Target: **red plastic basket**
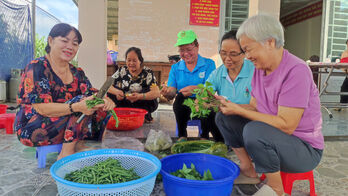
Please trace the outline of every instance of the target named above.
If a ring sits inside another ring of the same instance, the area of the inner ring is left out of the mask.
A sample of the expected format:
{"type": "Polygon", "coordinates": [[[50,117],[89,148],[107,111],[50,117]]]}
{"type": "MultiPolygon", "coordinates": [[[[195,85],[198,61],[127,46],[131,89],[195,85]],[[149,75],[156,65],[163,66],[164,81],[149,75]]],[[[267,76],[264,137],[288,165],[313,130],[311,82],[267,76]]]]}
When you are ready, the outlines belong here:
{"type": "Polygon", "coordinates": [[[6,109],[7,111],[8,106],[3,104],[0,104],[0,114],[2,114],[6,113],[6,109]]]}
{"type": "Polygon", "coordinates": [[[133,108],[114,108],[114,112],[115,111],[119,121],[118,127],[116,129],[115,124],[116,122],[112,115],[111,117],[107,124],[107,129],[112,130],[124,131],[133,130],[138,128],[142,126],[144,122],[144,118],[147,113],[147,111],[143,109],[133,108]]]}

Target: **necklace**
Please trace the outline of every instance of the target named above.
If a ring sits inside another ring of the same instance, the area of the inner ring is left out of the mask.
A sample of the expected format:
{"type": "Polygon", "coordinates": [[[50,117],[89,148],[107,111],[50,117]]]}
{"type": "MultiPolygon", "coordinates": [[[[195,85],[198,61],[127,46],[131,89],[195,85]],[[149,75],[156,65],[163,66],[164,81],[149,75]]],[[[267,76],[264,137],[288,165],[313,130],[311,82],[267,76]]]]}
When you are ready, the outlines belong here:
{"type": "Polygon", "coordinates": [[[47,58],[50,63],[51,67],[53,71],[59,78],[64,84],[67,84],[71,83],[73,79],[72,74],[69,67],[69,63],[67,66],[63,65],[62,67],[58,66],[55,62],[51,57],[49,53],[47,56],[47,58]]]}

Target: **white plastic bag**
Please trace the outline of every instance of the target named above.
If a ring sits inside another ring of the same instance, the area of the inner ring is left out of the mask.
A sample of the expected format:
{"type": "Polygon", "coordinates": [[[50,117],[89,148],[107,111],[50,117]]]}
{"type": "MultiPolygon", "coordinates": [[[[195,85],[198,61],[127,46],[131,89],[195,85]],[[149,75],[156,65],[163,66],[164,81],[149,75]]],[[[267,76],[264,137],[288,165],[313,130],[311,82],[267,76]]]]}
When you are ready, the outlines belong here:
{"type": "Polygon", "coordinates": [[[164,150],[165,150],[171,147],[173,142],[169,135],[161,130],[158,131],[151,129],[147,137],[147,139],[145,143],[145,147],[148,151],[153,152],[164,150]]]}

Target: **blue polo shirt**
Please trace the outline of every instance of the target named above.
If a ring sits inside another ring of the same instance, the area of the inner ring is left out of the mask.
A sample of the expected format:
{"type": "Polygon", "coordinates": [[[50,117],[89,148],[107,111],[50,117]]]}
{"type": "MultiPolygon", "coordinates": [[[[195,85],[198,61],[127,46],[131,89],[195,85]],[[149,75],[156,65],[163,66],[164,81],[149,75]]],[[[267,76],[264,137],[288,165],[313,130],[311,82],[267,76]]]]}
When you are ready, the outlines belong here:
{"type": "Polygon", "coordinates": [[[218,95],[224,96],[232,102],[239,104],[249,104],[251,96],[251,82],[254,71],[254,66],[252,62],[244,58],[244,62],[241,70],[233,83],[228,74],[227,68],[223,65],[219,67],[219,68],[212,72],[208,79],[208,82],[212,83],[214,90],[217,91],[218,95]]]}
{"type": "Polygon", "coordinates": [[[175,87],[177,90],[177,92],[183,88],[187,86],[193,85],[204,84],[205,82],[208,78],[211,73],[216,69],[215,62],[212,60],[198,55],[198,57],[197,64],[192,72],[187,69],[185,61],[182,60],[172,66],[170,71],[168,80],[167,85],[170,87],[175,87]]]}

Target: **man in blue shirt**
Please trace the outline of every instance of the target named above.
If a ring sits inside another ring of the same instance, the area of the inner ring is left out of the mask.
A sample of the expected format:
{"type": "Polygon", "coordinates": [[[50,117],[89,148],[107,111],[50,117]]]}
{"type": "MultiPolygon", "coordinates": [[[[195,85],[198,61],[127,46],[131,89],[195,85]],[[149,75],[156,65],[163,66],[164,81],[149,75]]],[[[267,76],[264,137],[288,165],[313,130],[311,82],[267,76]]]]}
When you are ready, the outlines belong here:
{"type": "MultiPolygon", "coordinates": [[[[178,33],[177,43],[174,45],[179,47],[179,52],[182,60],[172,66],[167,83],[167,87],[164,87],[161,91],[163,96],[170,100],[175,97],[175,100],[173,104],[173,108],[175,115],[178,128],[178,134],[179,138],[178,141],[183,141],[187,139],[187,123],[190,118],[191,109],[183,104],[184,100],[190,97],[194,99],[192,92],[197,86],[199,84],[204,84],[213,70],[215,70],[215,64],[213,60],[203,57],[198,54],[199,46],[196,34],[191,30],[186,31],[182,31],[178,33]]],[[[216,141],[224,141],[214,122],[214,116],[209,116],[206,118],[202,118],[201,121],[202,132],[201,138],[208,139],[209,137],[209,132],[210,130],[216,141]]]]}

